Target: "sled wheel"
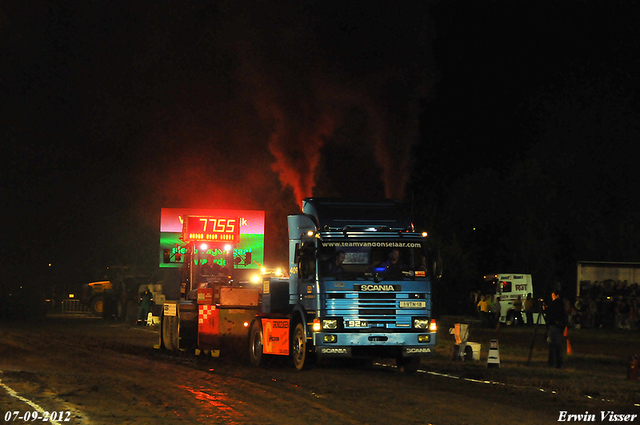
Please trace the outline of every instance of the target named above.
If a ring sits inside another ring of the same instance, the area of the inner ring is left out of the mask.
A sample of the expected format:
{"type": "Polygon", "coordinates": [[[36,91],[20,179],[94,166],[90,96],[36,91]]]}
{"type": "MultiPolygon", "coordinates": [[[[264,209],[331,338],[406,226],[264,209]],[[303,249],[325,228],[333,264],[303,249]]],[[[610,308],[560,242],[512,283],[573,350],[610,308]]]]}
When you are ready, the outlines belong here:
{"type": "Polygon", "coordinates": [[[258,367],[262,364],[263,358],[263,339],[262,326],[260,320],[255,320],[252,324],[250,329],[249,336],[249,358],[251,365],[258,367]]]}

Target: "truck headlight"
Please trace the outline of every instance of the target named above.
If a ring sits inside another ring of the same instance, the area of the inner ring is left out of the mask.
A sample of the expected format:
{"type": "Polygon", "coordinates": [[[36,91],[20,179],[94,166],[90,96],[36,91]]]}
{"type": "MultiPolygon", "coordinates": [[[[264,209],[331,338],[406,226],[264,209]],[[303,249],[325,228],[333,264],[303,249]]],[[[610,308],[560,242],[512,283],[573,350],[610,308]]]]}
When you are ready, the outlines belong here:
{"type": "Polygon", "coordinates": [[[429,319],[421,318],[414,318],[413,323],[413,327],[416,329],[428,329],[429,327],[430,321],[429,319]]]}

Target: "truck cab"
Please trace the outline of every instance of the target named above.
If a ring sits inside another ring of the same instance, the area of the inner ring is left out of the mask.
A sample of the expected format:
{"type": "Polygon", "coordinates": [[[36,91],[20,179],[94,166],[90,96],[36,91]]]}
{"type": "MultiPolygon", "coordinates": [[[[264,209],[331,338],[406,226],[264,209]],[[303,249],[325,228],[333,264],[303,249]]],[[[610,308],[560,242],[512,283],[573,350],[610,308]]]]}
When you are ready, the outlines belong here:
{"type": "Polygon", "coordinates": [[[302,214],[289,215],[289,279],[266,280],[263,290],[263,313],[268,314],[279,313],[291,321],[291,355],[297,369],[303,368],[310,357],[394,358],[402,367],[417,363],[421,356],[433,354],[436,343],[436,324],[432,312],[432,286],[440,274],[440,262],[436,252],[430,248],[424,234],[416,232],[397,201],[364,202],[348,202],[329,199],[306,198],[303,203],[302,214]]]}

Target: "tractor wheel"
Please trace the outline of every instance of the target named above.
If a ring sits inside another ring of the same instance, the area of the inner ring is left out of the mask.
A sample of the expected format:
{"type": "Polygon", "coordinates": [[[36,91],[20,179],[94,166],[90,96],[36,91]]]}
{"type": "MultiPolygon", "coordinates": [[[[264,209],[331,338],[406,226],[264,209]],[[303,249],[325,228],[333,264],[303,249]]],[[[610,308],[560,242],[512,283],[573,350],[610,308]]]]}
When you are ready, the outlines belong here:
{"type": "Polygon", "coordinates": [[[101,296],[96,296],[91,300],[89,309],[92,316],[102,317],[104,310],[104,298],[101,296]]]}
{"type": "Polygon", "coordinates": [[[263,358],[263,337],[262,326],[260,320],[255,320],[252,324],[250,329],[249,336],[249,358],[251,365],[258,367],[262,364],[263,358]]]}
{"type": "Polygon", "coordinates": [[[179,318],[176,316],[164,316],[162,322],[162,338],[164,346],[167,350],[177,350],[179,347],[179,318]]]}

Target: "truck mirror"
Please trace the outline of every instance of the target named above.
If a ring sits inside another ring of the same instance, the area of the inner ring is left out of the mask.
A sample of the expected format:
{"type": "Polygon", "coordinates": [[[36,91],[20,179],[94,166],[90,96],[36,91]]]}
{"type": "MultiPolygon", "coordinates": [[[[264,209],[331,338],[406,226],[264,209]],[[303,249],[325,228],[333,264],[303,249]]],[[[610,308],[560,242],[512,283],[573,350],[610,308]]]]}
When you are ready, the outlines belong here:
{"type": "Polygon", "coordinates": [[[163,254],[163,263],[168,263],[170,262],[171,254],[171,250],[169,249],[164,249],[163,254]]]}
{"type": "Polygon", "coordinates": [[[442,276],[442,259],[439,251],[435,249],[427,249],[426,254],[425,252],[426,258],[426,263],[429,270],[428,271],[431,276],[436,279],[440,279],[442,276]]]}
{"type": "Polygon", "coordinates": [[[250,265],[252,262],[252,256],[251,252],[246,252],[245,255],[244,261],[244,265],[250,265]]]}

